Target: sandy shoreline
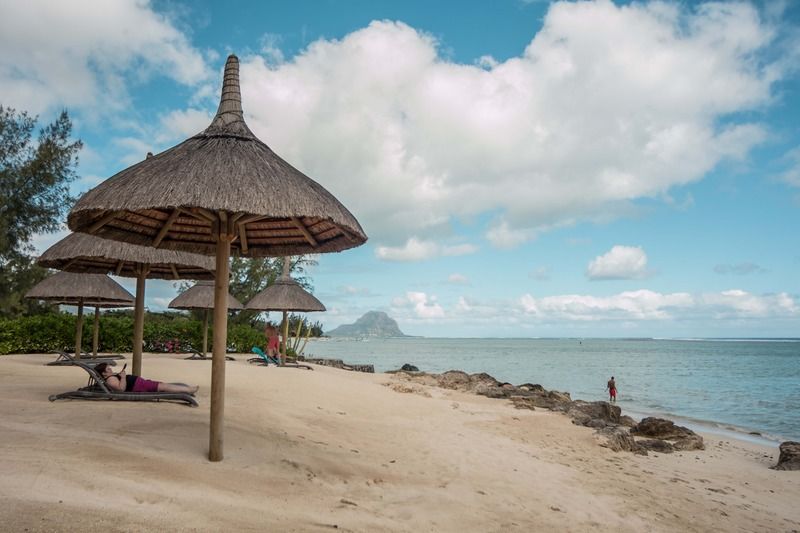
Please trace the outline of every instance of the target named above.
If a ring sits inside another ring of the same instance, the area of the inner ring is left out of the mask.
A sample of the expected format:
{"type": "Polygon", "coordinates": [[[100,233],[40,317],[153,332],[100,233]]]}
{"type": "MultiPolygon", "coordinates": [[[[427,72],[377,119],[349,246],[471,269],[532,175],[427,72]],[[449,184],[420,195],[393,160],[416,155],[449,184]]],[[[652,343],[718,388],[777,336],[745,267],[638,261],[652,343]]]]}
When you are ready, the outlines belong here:
{"type": "Polygon", "coordinates": [[[242,355],[226,366],[225,461],[216,464],[207,461],[209,410],[210,361],[184,361],[180,356],[145,354],[145,377],[200,384],[199,408],[163,403],[48,401],[48,395],[84,386],[87,374],[78,368],[42,366],[52,355],[2,356],[0,365],[0,531],[137,531],[141,530],[208,531],[224,529],[239,531],[672,531],[800,531],[800,474],[769,469],[777,460],[777,448],[706,435],[706,451],[642,456],[600,448],[591,429],[574,426],[566,416],[542,410],[515,410],[509,402],[397,381],[391,375],[354,373],[318,366],[312,371],[250,366],[242,355]]]}

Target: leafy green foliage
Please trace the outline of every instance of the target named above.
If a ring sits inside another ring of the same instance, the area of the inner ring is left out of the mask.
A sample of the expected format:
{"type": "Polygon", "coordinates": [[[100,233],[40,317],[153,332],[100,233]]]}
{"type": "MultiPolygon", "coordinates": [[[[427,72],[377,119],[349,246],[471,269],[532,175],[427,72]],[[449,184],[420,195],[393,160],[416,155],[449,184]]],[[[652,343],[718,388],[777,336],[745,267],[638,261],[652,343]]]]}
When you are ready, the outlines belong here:
{"type": "MultiPolygon", "coordinates": [[[[21,353],[46,353],[58,350],[73,350],[77,317],[71,313],[62,312],[0,320],[0,354],[21,353]]],[[[144,328],[144,351],[185,352],[192,348],[202,349],[202,322],[178,313],[146,313],[144,328]]],[[[132,352],[133,317],[130,311],[114,311],[101,314],[99,329],[99,352],[132,352]]],[[[230,325],[228,332],[228,348],[240,352],[249,353],[253,346],[264,346],[263,330],[244,324],[230,325]]],[[[87,308],[84,316],[82,346],[83,351],[90,351],[92,344],[93,318],[92,308],[87,308]]],[[[213,336],[210,330],[208,339],[211,345],[213,336]]]]}
{"type": "Polygon", "coordinates": [[[30,117],[25,111],[18,113],[13,109],[0,106],[0,258],[4,258],[11,252],[21,253],[27,248],[30,240],[35,233],[56,231],[74,201],[69,194],[69,183],[76,178],[77,154],[82,147],[81,141],[70,142],[72,123],[64,110],[55,121],[41,130],[36,145],[32,141],[32,133],[37,119],[30,117]]]}
{"type": "Polygon", "coordinates": [[[74,201],[69,192],[69,183],[76,178],[77,155],[82,146],[81,140],[70,142],[72,123],[64,110],[55,121],[40,130],[37,143],[33,141],[33,132],[37,118],[0,105],[0,316],[12,316],[22,313],[47,312],[49,307],[36,303],[23,300],[24,294],[47,275],[45,270],[35,265],[29,254],[31,250],[30,240],[35,234],[56,231],[74,201]]]}
{"type": "Polygon", "coordinates": [[[11,253],[6,256],[6,261],[0,260],[0,317],[7,317],[22,314],[30,315],[54,312],[55,306],[34,300],[24,298],[25,293],[49,274],[47,270],[35,264],[33,259],[23,254],[11,253]]]}

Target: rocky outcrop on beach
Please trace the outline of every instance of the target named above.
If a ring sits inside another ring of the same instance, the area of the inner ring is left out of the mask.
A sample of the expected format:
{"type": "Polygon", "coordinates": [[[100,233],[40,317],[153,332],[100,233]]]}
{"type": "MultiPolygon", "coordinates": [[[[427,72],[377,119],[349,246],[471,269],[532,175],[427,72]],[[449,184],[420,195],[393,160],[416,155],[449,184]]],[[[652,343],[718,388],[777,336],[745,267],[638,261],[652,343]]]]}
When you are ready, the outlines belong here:
{"type": "Polygon", "coordinates": [[[564,413],[571,418],[574,424],[596,429],[600,445],[616,451],[626,451],[646,455],[650,451],[666,453],[682,450],[703,450],[704,446],[702,437],[691,430],[665,419],[648,417],[637,424],[631,417],[622,415],[621,409],[617,405],[603,401],[589,402],[571,399],[569,392],[549,391],[540,385],[527,383],[518,386],[497,380],[487,373],[470,374],[456,369],[439,374],[420,372],[409,372],[402,369],[391,372],[408,381],[481,395],[491,398],[509,399],[515,408],[535,410],[541,408],[564,413]]]}
{"type": "Polygon", "coordinates": [[[346,364],[343,360],[339,359],[315,358],[304,357],[300,356],[298,360],[320,365],[333,367],[344,370],[370,373],[374,373],[374,365],[370,364],[346,364]]]}
{"type": "Polygon", "coordinates": [[[776,470],[800,470],[800,442],[787,441],[780,444],[779,449],[780,453],[778,463],[772,468],[776,470]]]}
{"type": "Polygon", "coordinates": [[[653,417],[646,417],[630,430],[633,435],[650,438],[645,440],[640,440],[639,444],[647,448],[666,453],[678,450],[701,450],[705,448],[702,437],[691,430],[682,426],[678,426],[669,420],[653,417]],[[670,444],[667,447],[664,443],[670,444]]]}

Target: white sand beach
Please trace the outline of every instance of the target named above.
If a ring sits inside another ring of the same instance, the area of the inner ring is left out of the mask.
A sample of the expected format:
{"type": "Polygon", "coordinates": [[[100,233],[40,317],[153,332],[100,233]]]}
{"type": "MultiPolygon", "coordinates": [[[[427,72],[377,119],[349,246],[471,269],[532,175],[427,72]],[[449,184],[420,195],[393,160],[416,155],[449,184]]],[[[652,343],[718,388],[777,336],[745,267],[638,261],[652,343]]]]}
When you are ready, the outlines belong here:
{"type": "Polygon", "coordinates": [[[147,378],[200,384],[199,409],[166,402],[48,401],[48,395],[84,386],[88,375],[80,368],[43,366],[53,355],[0,356],[0,531],[407,531],[412,532],[589,531],[800,531],[800,472],[773,471],[778,449],[706,435],[706,450],[642,456],[600,448],[592,429],[576,426],[565,416],[543,410],[515,410],[509,402],[400,381],[388,374],[371,375],[315,366],[313,371],[248,365],[244,354],[227,364],[224,462],[208,462],[210,361],[185,361],[179,355],[145,354],[142,373],[147,378]]]}

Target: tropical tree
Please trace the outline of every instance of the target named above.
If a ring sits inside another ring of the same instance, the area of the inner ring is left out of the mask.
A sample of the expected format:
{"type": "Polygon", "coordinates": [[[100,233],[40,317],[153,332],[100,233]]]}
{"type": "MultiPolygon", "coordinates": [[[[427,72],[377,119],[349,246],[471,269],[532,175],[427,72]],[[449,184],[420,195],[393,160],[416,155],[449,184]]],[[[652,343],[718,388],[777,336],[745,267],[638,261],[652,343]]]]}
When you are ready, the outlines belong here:
{"type": "Polygon", "coordinates": [[[62,112],[54,122],[40,129],[37,142],[33,138],[33,132],[38,118],[0,105],[0,315],[8,315],[34,309],[37,304],[24,302],[21,295],[46,275],[46,271],[36,266],[31,255],[33,248],[30,242],[34,235],[58,230],[65,215],[75,201],[69,194],[69,185],[77,176],[78,153],[82,146],[82,141],[71,141],[72,124],[66,111],[62,112]]]}

